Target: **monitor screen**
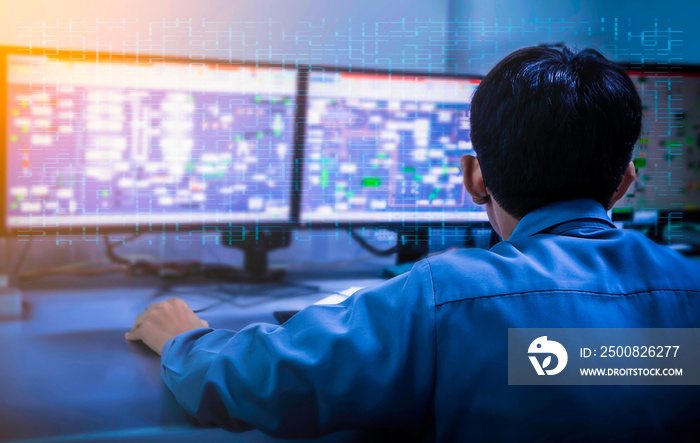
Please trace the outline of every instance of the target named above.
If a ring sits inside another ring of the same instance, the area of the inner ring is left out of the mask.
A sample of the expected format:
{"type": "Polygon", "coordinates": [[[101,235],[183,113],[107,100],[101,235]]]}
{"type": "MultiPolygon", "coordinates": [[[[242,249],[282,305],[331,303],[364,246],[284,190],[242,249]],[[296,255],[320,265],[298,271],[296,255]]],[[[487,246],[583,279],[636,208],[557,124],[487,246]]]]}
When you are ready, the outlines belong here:
{"type": "Polygon", "coordinates": [[[4,222],[7,229],[99,227],[251,224],[286,221],[290,216],[291,170],[294,154],[294,122],[296,106],[296,70],[271,67],[155,60],[121,61],[86,60],[9,53],[5,55],[5,82],[4,187],[4,222]]]}
{"type": "Polygon", "coordinates": [[[469,114],[471,98],[479,82],[475,79],[389,73],[360,73],[325,70],[309,72],[305,140],[303,191],[300,219],[303,224],[386,224],[390,225],[420,223],[435,225],[488,220],[483,208],[474,204],[464,189],[459,160],[463,154],[473,154],[470,138],[469,114]]]}
{"type": "Polygon", "coordinates": [[[637,178],[626,195],[613,207],[613,214],[633,213],[636,218],[644,218],[645,214],[696,211],[700,208],[700,71],[687,68],[672,68],[662,67],[627,71],[641,96],[643,107],[643,119],[641,137],[634,150],[633,159],[636,168],[637,178]]]}

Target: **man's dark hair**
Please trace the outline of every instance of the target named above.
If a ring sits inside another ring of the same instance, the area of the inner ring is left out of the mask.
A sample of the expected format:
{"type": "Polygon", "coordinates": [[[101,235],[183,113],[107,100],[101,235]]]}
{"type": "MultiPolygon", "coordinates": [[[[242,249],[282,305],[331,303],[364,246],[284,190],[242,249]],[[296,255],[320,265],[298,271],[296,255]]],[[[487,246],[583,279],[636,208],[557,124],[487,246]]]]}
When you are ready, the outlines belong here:
{"type": "Polygon", "coordinates": [[[490,194],[507,213],[518,218],[537,208],[552,202],[580,198],[592,198],[607,207],[625,172],[640,133],[642,113],[640,98],[630,78],[621,67],[591,48],[575,53],[565,47],[528,47],[513,52],[497,64],[486,76],[476,90],[471,104],[471,139],[479,160],[483,177],[490,194]]]}

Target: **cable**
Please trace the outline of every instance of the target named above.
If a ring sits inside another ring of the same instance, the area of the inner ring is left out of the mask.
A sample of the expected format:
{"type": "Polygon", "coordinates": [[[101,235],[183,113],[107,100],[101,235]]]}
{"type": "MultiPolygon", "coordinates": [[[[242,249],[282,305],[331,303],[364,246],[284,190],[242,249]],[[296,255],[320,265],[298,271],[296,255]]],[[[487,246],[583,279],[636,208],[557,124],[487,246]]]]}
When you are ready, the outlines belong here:
{"type": "Polygon", "coordinates": [[[103,234],[106,247],[106,253],[109,260],[115,263],[131,265],[132,263],[131,261],[125,258],[116,255],[113,248],[119,244],[125,244],[130,241],[138,237],[140,234],[136,234],[119,242],[115,242],[113,243],[109,240],[109,236],[107,234],[103,234]]]}
{"type": "Polygon", "coordinates": [[[368,243],[366,239],[359,235],[355,233],[355,231],[351,229],[350,231],[351,237],[355,239],[360,246],[375,255],[380,256],[388,256],[394,254],[398,249],[398,244],[392,247],[385,250],[381,250],[375,247],[368,243]]]}
{"type": "Polygon", "coordinates": [[[176,260],[159,263],[145,260],[130,260],[115,253],[114,249],[118,244],[123,244],[139,236],[138,234],[118,242],[111,242],[106,234],[105,241],[107,258],[112,262],[126,266],[126,274],[133,276],[154,276],[166,281],[178,281],[193,277],[202,277],[213,280],[234,282],[247,280],[249,276],[248,272],[231,266],[219,263],[204,263],[198,260],[176,260]]]}
{"type": "Polygon", "coordinates": [[[157,263],[145,260],[130,260],[124,257],[117,255],[114,251],[115,246],[122,245],[138,237],[138,233],[121,241],[113,242],[110,241],[108,235],[104,235],[105,241],[107,258],[112,262],[123,265],[127,265],[126,270],[127,274],[134,276],[145,276],[152,275],[167,280],[178,280],[193,276],[202,274],[204,265],[200,262],[195,260],[190,260],[170,261],[162,263],[157,263]]]}

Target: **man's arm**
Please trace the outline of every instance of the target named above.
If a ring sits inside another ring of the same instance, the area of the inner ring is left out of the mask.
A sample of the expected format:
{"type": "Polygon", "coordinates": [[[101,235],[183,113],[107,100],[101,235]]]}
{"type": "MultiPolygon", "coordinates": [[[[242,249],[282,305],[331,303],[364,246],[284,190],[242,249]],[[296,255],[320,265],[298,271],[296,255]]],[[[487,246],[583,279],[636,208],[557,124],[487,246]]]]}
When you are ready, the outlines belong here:
{"type": "Polygon", "coordinates": [[[205,424],[214,424],[230,430],[242,430],[252,426],[270,434],[287,437],[312,437],[342,429],[395,428],[419,428],[426,418],[432,402],[435,364],[435,324],[432,285],[427,263],[421,262],[410,273],[388,281],[375,288],[361,291],[339,305],[310,307],[297,314],[282,326],[255,323],[237,333],[225,330],[197,329],[181,334],[164,346],[162,360],[162,375],[166,384],[186,411],[205,424]]]}

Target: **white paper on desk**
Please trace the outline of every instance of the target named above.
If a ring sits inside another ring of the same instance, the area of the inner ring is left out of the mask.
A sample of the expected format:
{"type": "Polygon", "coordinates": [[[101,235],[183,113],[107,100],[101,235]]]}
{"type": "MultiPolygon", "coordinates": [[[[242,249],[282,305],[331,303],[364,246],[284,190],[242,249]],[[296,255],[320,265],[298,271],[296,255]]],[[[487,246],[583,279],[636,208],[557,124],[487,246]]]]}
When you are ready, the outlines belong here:
{"type": "Polygon", "coordinates": [[[344,301],[356,292],[365,287],[351,287],[342,291],[338,294],[334,294],[330,296],[324,298],[314,303],[314,305],[331,305],[338,304],[344,301]]]}

